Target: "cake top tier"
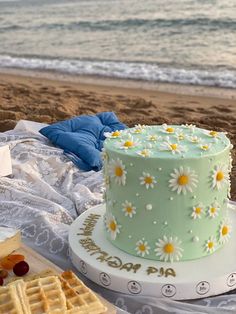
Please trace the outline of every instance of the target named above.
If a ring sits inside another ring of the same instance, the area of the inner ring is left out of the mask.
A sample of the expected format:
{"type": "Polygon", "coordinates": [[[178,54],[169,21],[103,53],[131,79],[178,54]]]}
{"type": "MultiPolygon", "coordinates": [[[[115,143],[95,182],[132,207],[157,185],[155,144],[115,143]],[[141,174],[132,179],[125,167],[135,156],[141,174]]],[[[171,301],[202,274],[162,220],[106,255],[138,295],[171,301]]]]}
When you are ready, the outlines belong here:
{"type": "Polygon", "coordinates": [[[230,140],[227,138],[224,132],[220,132],[198,128],[194,125],[170,125],[164,124],[151,126],[141,125],[136,125],[135,127],[110,133],[105,133],[106,139],[104,146],[106,149],[130,156],[139,156],[145,158],[172,158],[174,159],[208,157],[214,155],[226,149],[231,148],[230,140]]]}

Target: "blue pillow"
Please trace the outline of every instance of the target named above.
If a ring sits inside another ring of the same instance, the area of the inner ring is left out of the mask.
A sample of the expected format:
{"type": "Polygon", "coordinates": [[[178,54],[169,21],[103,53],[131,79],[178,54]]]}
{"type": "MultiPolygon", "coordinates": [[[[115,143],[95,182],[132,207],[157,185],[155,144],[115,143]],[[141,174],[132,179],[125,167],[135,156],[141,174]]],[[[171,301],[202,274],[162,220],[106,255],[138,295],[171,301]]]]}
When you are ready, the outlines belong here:
{"type": "Polygon", "coordinates": [[[55,145],[63,149],[65,154],[81,169],[87,171],[93,170],[98,172],[102,167],[101,152],[105,138],[104,133],[107,132],[112,132],[116,130],[121,130],[127,128],[124,124],[120,122],[113,112],[104,112],[94,115],[83,115],[67,120],[55,123],[46,127],[42,128],[39,132],[50,140],[55,145]]]}

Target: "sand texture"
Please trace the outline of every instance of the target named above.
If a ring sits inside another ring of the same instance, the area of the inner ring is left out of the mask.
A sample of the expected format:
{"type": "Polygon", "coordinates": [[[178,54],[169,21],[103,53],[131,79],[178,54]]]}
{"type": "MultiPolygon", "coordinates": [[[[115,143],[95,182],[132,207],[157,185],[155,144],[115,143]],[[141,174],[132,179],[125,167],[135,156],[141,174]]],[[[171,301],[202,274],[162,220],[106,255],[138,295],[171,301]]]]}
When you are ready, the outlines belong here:
{"type": "MultiPolygon", "coordinates": [[[[176,93],[176,87],[172,93],[171,91],[165,92],[157,90],[145,90],[138,88],[130,87],[128,88],[105,85],[92,84],[77,82],[71,82],[39,78],[23,77],[18,75],[0,74],[0,131],[5,131],[13,128],[19,119],[24,119],[48,123],[52,123],[60,120],[64,120],[82,114],[93,114],[103,111],[114,111],[118,116],[120,120],[130,126],[140,123],[145,124],[158,124],[166,122],[174,124],[191,123],[196,124],[197,126],[220,131],[227,131],[230,138],[234,146],[233,153],[234,165],[236,161],[236,99],[233,92],[228,96],[222,90],[222,94],[218,89],[218,97],[207,96],[204,88],[204,96],[180,94],[176,93]]],[[[232,172],[232,199],[236,200],[236,169],[235,165],[232,172]]]]}

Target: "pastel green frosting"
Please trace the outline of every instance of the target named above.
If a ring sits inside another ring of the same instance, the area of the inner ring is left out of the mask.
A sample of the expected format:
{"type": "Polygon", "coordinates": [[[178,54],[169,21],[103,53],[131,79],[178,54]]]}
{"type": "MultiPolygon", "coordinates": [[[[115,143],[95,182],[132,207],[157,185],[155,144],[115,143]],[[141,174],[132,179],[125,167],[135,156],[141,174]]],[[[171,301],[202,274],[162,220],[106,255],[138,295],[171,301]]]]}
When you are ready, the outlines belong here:
{"type": "Polygon", "coordinates": [[[212,253],[214,250],[207,247],[209,239],[213,240],[215,251],[225,244],[230,237],[231,226],[227,216],[227,197],[230,187],[228,176],[231,165],[230,149],[231,145],[229,140],[224,133],[217,133],[191,126],[160,126],[155,126],[140,126],[122,131],[117,138],[109,134],[104,144],[104,176],[106,184],[105,200],[106,204],[105,227],[108,239],[116,246],[127,253],[154,260],[163,260],[170,261],[170,255],[165,245],[175,239],[175,248],[180,247],[181,254],[173,254],[173,260],[187,260],[196,259],[212,253]],[[114,165],[121,162],[123,169],[123,182],[116,179],[114,165]],[[181,185],[178,180],[181,168],[188,172],[188,184],[181,185]],[[169,181],[175,177],[180,188],[190,185],[185,194],[183,190],[178,193],[178,185],[174,191],[169,181]],[[152,187],[141,183],[146,173],[156,180],[152,187]],[[118,232],[112,233],[108,225],[108,217],[114,217],[118,232]],[[131,203],[135,212],[131,217],[125,213],[124,208],[127,203],[131,203]],[[137,248],[141,240],[149,248],[143,255],[137,248]],[[224,179],[216,186],[216,176],[219,171],[224,174],[224,179]],[[217,207],[217,214],[210,217],[209,210],[213,206],[217,207]],[[197,207],[201,207],[201,213],[194,218],[192,213],[197,207]],[[227,236],[222,235],[222,227],[226,225],[227,236]],[[135,144],[127,148],[123,145],[128,141],[135,144]],[[164,250],[162,256],[157,253],[156,247],[164,250]],[[146,155],[140,154],[145,149],[146,155]],[[175,149],[171,151],[170,144],[175,149]],[[205,151],[206,144],[209,148],[205,151]],[[169,133],[167,129],[174,132],[169,133]]]}

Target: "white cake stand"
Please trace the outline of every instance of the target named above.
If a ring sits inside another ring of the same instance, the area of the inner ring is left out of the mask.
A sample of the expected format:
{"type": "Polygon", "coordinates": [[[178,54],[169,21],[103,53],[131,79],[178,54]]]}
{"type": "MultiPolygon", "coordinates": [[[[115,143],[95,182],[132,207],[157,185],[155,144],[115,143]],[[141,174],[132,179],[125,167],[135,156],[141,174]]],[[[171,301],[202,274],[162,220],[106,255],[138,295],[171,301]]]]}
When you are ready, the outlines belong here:
{"type": "Polygon", "coordinates": [[[75,267],[89,279],[106,288],[123,293],[135,295],[142,295],[158,297],[168,297],[176,300],[201,298],[220,294],[236,288],[236,207],[234,203],[229,204],[229,210],[232,221],[232,235],[231,239],[224,247],[208,257],[192,261],[172,263],[167,263],[144,259],[130,255],[113,246],[107,239],[103,227],[103,216],[105,212],[105,205],[96,206],[85,212],[77,218],[71,226],[69,236],[70,256],[75,267]]]}

